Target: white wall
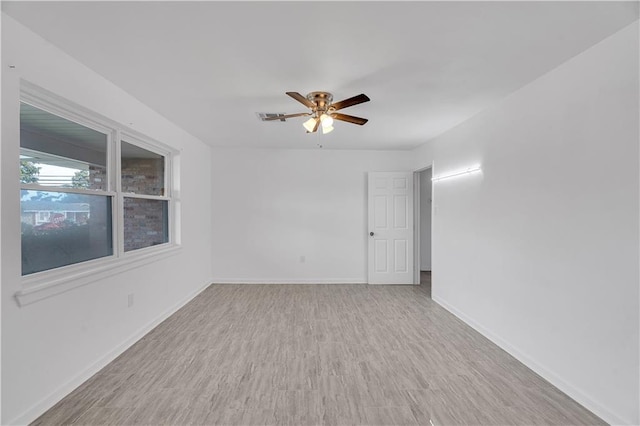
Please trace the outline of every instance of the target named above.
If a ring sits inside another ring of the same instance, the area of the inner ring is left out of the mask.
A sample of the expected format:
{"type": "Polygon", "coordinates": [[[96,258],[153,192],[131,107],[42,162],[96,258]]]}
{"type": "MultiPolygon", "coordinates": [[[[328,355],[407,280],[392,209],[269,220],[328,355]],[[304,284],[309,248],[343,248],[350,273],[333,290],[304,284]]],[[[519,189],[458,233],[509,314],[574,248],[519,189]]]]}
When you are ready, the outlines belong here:
{"type": "Polygon", "coordinates": [[[433,259],[433,298],[610,423],[639,424],[639,195],[638,26],[636,22],[504,99],[499,105],[478,115],[414,152],[414,170],[434,162],[434,176],[481,162],[484,173],[438,182],[434,186],[433,259]]]}
{"type": "Polygon", "coordinates": [[[431,210],[432,188],[432,169],[427,169],[419,173],[420,179],[420,238],[420,271],[431,271],[432,267],[431,256],[431,241],[432,237],[431,226],[432,214],[431,210]]]}
{"type": "Polygon", "coordinates": [[[7,16],[2,14],[2,159],[2,260],[2,424],[29,422],[96,371],[160,320],[194,295],[211,281],[210,216],[210,149],[200,142],[100,76],[61,52],[7,16]],[[20,236],[18,163],[19,147],[19,87],[21,78],[38,85],[64,98],[121,123],[149,136],[181,150],[180,193],[182,208],[182,249],[177,255],[85,285],[62,294],[19,308],[12,296],[21,289],[20,272],[20,236]],[[127,309],[128,293],[135,293],[135,305],[127,309]]]}
{"type": "Polygon", "coordinates": [[[409,170],[407,152],[320,150],[231,150],[217,149],[212,154],[213,191],[212,224],[214,278],[216,282],[341,283],[367,283],[367,172],[409,170]]]}

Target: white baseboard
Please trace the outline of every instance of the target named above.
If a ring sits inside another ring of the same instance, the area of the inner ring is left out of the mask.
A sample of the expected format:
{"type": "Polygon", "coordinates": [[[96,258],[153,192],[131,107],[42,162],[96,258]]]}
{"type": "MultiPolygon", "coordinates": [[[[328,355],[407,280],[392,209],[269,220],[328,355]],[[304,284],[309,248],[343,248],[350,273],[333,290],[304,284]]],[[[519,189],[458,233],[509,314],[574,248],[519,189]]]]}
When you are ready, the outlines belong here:
{"type": "Polygon", "coordinates": [[[185,305],[208,287],[210,286],[209,280],[208,282],[151,321],[134,333],[122,343],[106,354],[97,360],[90,366],[28,409],[23,413],[7,423],[9,425],[26,425],[32,422],[62,399],[103,368],[129,348],[163,321],[185,305]]]}
{"type": "Polygon", "coordinates": [[[269,280],[261,279],[242,279],[214,278],[212,282],[215,284],[311,284],[367,284],[366,280],[358,279],[306,279],[302,280],[284,279],[273,279],[269,280]]]}
{"type": "Polygon", "coordinates": [[[511,355],[580,404],[611,425],[634,424],[629,420],[624,420],[616,415],[583,391],[568,382],[560,375],[548,368],[540,364],[522,351],[460,311],[444,300],[438,297],[433,297],[433,300],[445,309],[457,317],[511,355]]]}

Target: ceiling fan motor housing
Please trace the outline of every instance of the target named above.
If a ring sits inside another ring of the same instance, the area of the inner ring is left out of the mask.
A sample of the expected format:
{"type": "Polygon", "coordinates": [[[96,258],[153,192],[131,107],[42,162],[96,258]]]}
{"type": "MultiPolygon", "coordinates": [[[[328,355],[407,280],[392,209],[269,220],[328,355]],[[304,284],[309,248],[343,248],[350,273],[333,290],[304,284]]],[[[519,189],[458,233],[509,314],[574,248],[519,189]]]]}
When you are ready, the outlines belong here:
{"type": "Polygon", "coordinates": [[[333,100],[333,96],[330,92],[315,91],[307,94],[306,98],[310,101],[314,103],[316,107],[314,112],[316,112],[320,115],[328,110],[330,105],[333,100]]]}

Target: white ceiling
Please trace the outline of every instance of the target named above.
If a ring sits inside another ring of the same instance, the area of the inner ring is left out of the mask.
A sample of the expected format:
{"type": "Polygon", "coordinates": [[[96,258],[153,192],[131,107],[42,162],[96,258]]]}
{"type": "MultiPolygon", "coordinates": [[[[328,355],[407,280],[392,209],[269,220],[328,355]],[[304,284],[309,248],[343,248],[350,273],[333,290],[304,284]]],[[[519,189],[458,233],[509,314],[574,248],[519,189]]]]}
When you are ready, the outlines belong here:
{"type": "Polygon", "coordinates": [[[329,149],[411,149],[451,128],[637,19],[638,2],[214,2],[2,2],[2,10],[211,146],[313,148],[319,142],[329,149]],[[305,135],[301,117],[285,122],[259,122],[256,112],[302,112],[306,109],[283,93],[290,90],[305,94],[319,89],[333,92],[335,101],[365,92],[372,101],[340,111],[370,119],[363,127],[337,121],[334,133],[305,135]]]}

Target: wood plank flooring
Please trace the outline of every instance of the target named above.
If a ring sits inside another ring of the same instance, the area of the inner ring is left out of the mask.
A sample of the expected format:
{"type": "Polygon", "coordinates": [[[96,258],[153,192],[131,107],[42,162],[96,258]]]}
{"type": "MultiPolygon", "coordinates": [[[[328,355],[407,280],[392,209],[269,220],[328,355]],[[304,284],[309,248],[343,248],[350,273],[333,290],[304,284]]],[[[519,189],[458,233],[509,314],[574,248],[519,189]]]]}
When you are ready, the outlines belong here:
{"type": "Polygon", "coordinates": [[[32,424],[205,425],[347,425],[355,424],[378,425],[572,425],[605,423],[432,301],[428,279],[420,286],[314,285],[212,285],[32,424]]]}

